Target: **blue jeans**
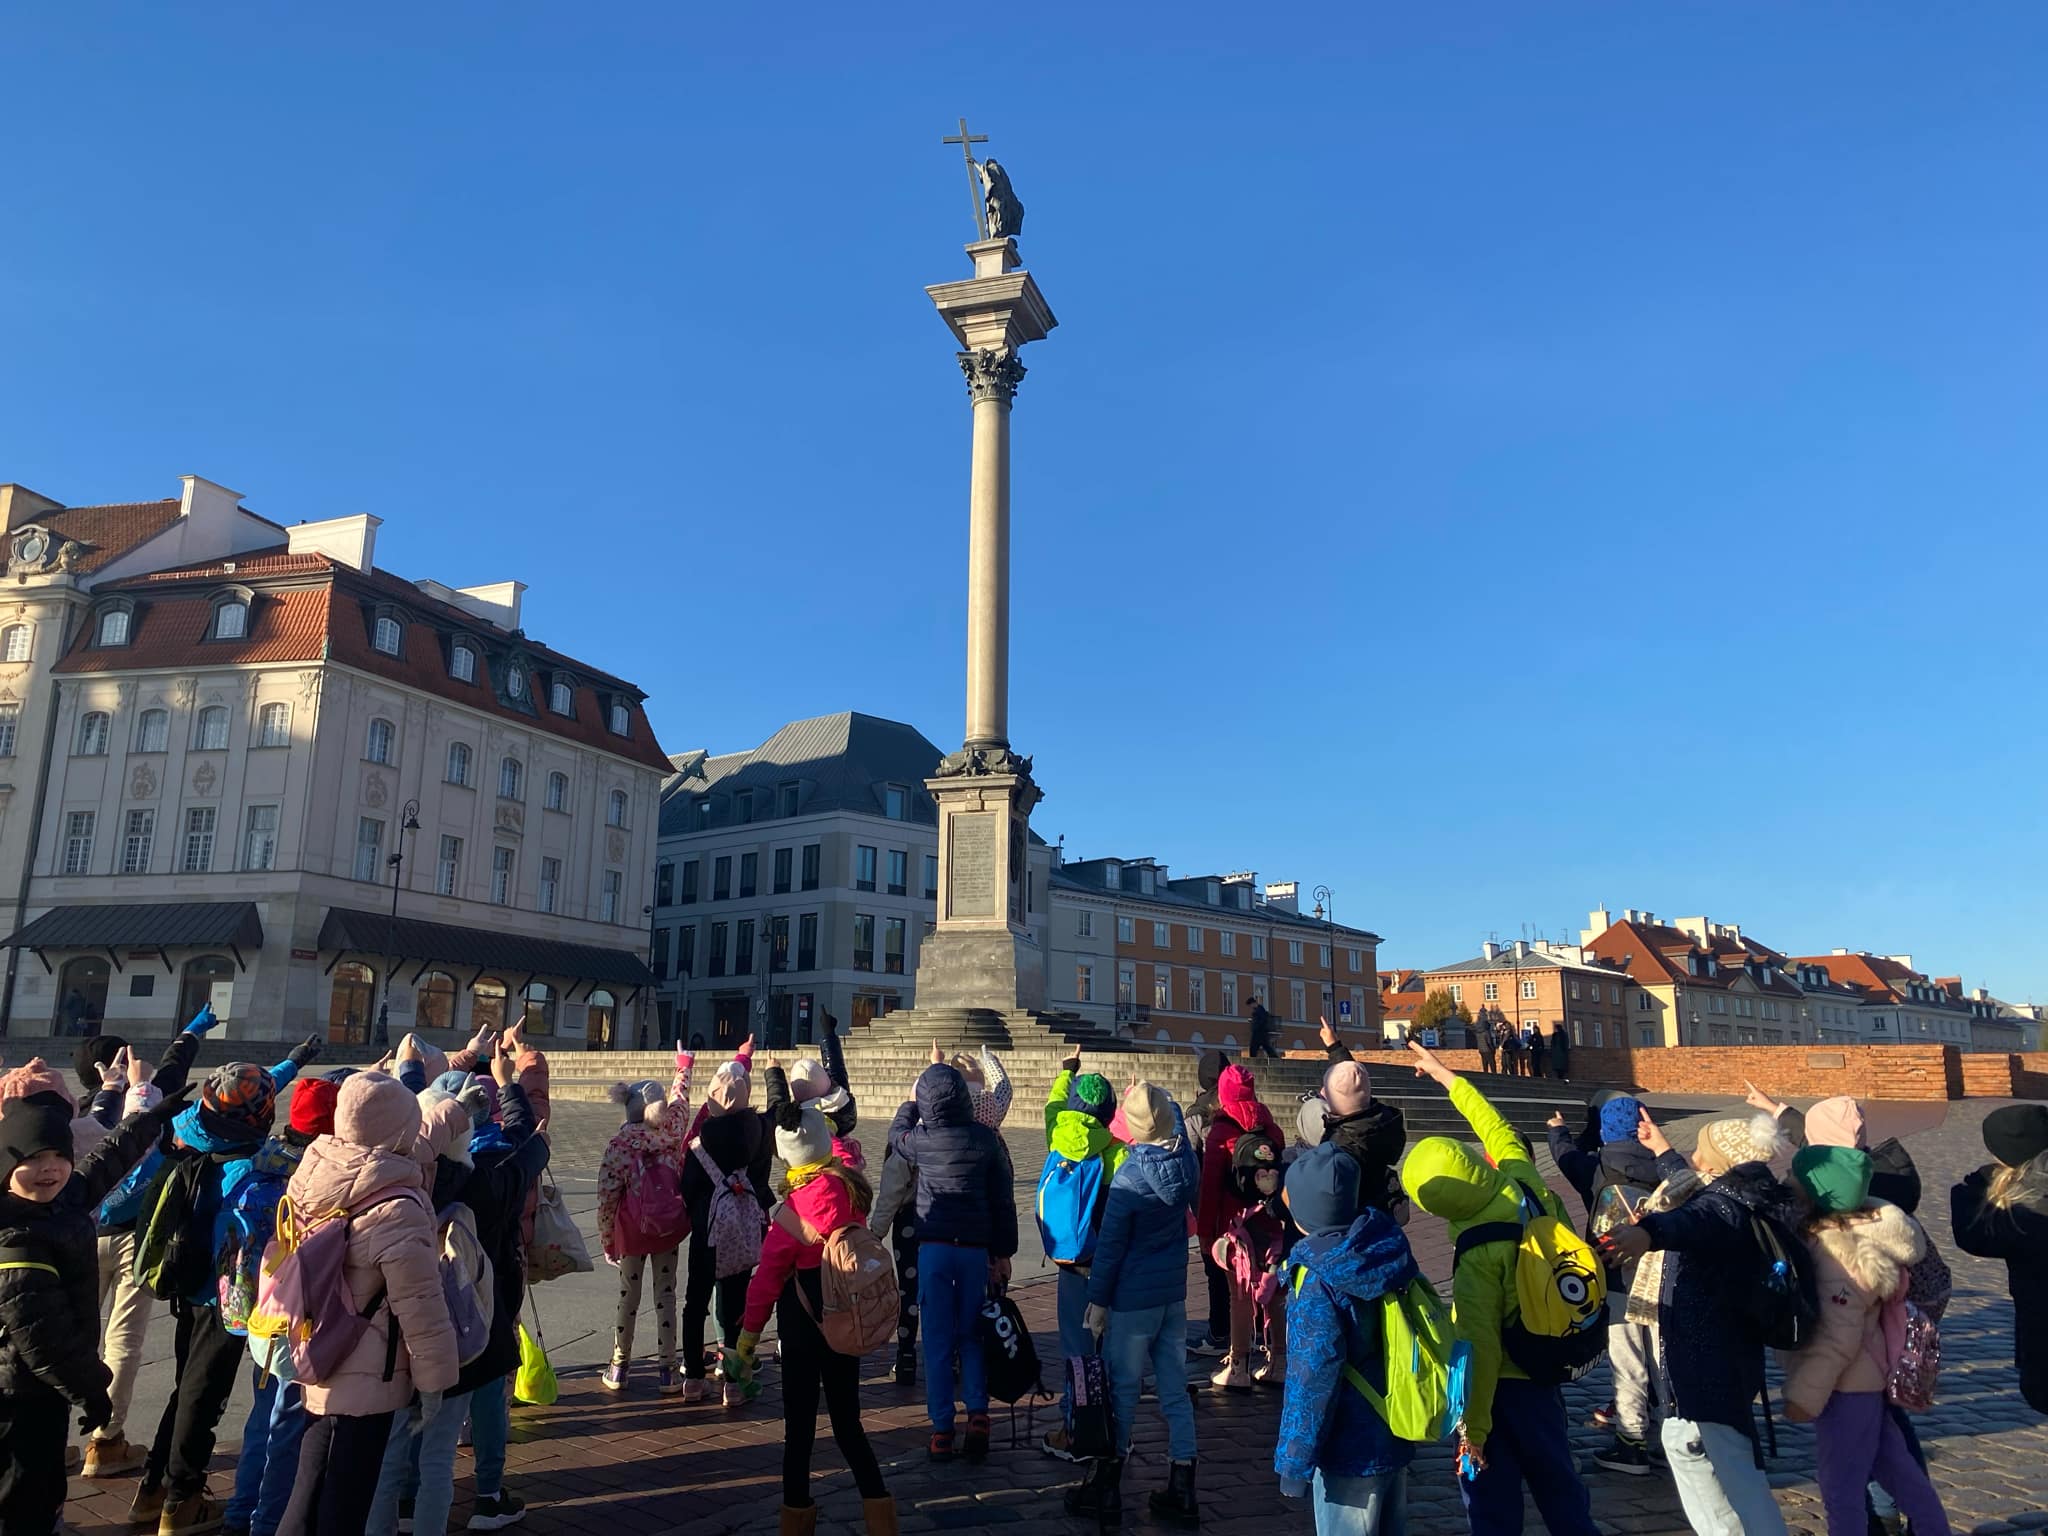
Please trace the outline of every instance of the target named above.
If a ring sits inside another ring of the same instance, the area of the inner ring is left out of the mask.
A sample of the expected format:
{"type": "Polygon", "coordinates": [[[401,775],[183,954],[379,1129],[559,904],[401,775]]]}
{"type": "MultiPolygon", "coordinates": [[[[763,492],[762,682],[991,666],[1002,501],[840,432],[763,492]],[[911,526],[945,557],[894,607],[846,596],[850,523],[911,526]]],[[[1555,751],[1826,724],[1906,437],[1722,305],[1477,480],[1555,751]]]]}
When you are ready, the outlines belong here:
{"type": "Polygon", "coordinates": [[[417,1402],[394,1416],[367,1529],[368,1536],[395,1536],[400,1499],[414,1500],[413,1520],[415,1536],[445,1536],[452,1499],[458,1435],[470,1404],[469,1394],[445,1397],[434,1417],[423,1422],[417,1402]]]}
{"type": "Polygon", "coordinates": [[[923,1324],[923,1344],[929,1416],[936,1432],[952,1433],[955,1416],[956,1357],[959,1392],[970,1414],[987,1413],[989,1399],[980,1333],[980,1310],[988,1292],[988,1251],[939,1243],[923,1243],[919,1250],[919,1309],[923,1324]]]}
{"type": "Polygon", "coordinates": [[[1111,1311],[1104,1342],[1116,1420],[1115,1430],[1119,1455],[1128,1455],[1147,1364],[1154,1376],[1160,1410],[1168,1430],[1170,1459],[1189,1463],[1197,1457],[1195,1414],[1187,1388],[1187,1326],[1184,1301],[1136,1311],[1111,1311]]]}
{"type": "Polygon", "coordinates": [[[1408,1468],[1402,1467],[1386,1473],[1366,1476],[1331,1476],[1318,1469],[1314,1477],[1312,1498],[1317,1536],[1407,1536],[1406,1484],[1408,1468]]]}
{"type": "Polygon", "coordinates": [[[252,1374],[254,1401],[244,1428],[233,1493],[224,1512],[225,1524],[250,1530],[252,1536],[274,1536],[286,1510],[298,1465],[300,1444],[307,1422],[301,1387],[296,1383],[284,1383],[258,1368],[252,1374]]]}
{"type": "Polygon", "coordinates": [[[1502,1377],[1496,1384],[1491,1431],[1483,1447],[1489,1466],[1475,1480],[1457,1479],[1473,1536],[1519,1536],[1524,1529],[1523,1492],[1525,1484],[1551,1536],[1597,1536],[1586,1489],[1578,1476],[1568,1437],[1561,1391],[1525,1380],[1502,1377]]]}
{"type": "Polygon", "coordinates": [[[1757,1464],[1757,1448],[1746,1430],[1719,1423],[1689,1421],[1674,1417],[1665,1419],[1660,1435],[1672,1477],[1689,1525],[1702,1536],[1785,1536],[1787,1527],[1764,1469],[1757,1464]]]}
{"type": "MultiPolygon", "coordinates": [[[[1072,1269],[1062,1268],[1057,1271],[1057,1318],[1062,1354],[1067,1359],[1083,1357],[1094,1352],[1094,1341],[1085,1326],[1089,1281],[1086,1276],[1072,1269]]],[[[1061,1407],[1063,1423],[1072,1428],[1072,1393],[1071,1374],[1065,1368],[1063,1360],[1061,1370],[1061,1407]]]]}
{"type": "Polygon", "coordinates": [[[475,1389],[469,1397],[475,1495],[479,1497],[495,1495],[502,1491],[509,1436],[509,1378],[500,1377],[475,1389]]]}

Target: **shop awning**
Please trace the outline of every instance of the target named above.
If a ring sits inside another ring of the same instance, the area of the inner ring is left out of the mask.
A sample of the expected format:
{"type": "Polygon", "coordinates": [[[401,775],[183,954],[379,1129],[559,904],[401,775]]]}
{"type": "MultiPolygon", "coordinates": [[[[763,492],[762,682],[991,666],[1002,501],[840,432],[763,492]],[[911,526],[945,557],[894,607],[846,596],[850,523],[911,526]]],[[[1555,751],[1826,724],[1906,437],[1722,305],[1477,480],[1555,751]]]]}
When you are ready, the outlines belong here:
{"type": "Polygon", "coordinates": [[[550,977],[637,989],[654,984],[655,978],[643,960],[631,951],[567,942],[352,909],[331,908],[320,930],[317,947],[324,953],[378,955],[499,973],[509,986],[534,977],[550,977]]]}
{"type": "Polygon", "coordinates": [[[34,951],[49,969],[45,950],[106,951],[111,957],[116,949],[152,949],[160,953],[171,948],[227,948],[242,969],[246,969],[245,953],[259,949],[264,941],[261,921],[254,902],[170,902],[60,906],[49,910],[0,943],[0,947],[34,951]]]}

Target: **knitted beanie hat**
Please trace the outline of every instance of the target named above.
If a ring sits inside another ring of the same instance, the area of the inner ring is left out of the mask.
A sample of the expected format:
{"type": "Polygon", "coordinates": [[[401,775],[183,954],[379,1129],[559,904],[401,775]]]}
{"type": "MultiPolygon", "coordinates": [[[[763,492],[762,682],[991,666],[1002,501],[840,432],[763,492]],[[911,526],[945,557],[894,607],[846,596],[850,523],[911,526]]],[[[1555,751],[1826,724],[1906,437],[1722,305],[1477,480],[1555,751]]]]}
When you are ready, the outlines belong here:
{"type": "Polygon", "coordinates": [[[624,1124],[643,1123],[646,1108],[653,1107],[658,1109],[666,1104],[666,1091],[657,1081],[642,1080],[634,1083],[615,1083],[607,1094],[611,1101],[624,1107],[624,1124]]]}
{"type": "Polygon", "coordinates": [[[52,1094],[63,1100],[76,1116],[76,1098],[60,1072],[48,1065],[44,1058],[37,1056],[21,1067],[0,1073],[0,1103],[39,1094],[52,1094]]]}
{"type": "Polygon", "coordinates": [[[1320,1094],[1311,1094],[1302,1100],[1297,1120],[1298,1142],[1304,1146],[1313,1147],[1321,1144],[1325,1138],[1330,1109],[1327,1101],[1320,1094]]]}
{"type": "Polygon", "coordinates": [[[1116,1100],[1111,1086],[1105,1077],[1097,1073],[1088,1073],[1076,1077],[1070,1086],[1069,1107],[1105,1123],[1113,1116],[1116,1100]]]}
{"type": "Polygon", "coordinates": [[[1297,1225],[1310,1235],[1348,1229],[1359,1213],[1361,1167],[1356,1159],[1332,1142],[1306,1149],[1288,1169],[1284,1186],[1287,1206],[1297,1225]]]}
{"type": "Polygon", "coordinates": [[[1861,1148],[1864,1144],[1865,1124],[1863,1110],[1854,1098],[1845,1095],[1827,1098],[1815,1104],[1805,1115],[1805,1136],[1809,1146],[1849,1148],[1861,1148]]]}
{"type": "Polygon", "coordinates": [[[813,1106],[787,1103],[779,1108],[776,1119],[775,1143],[777,1156],[790,1168],[806,1167],[825,1161],[833,1152],[831,1130],[822,1113],[813,1106]]]}
{"type": "Polygon", "coordinates": [[[337,1102],[334,1135],[348,1144],[411,1154],[418,1132],[422,1114],[416,1097],[395,1078],[379,1072],[367,1071],[356,1074],[342,1088],[337,1102]]]}
{"type": "Polygon", "coordinates": [[[751,1075],[747,1066],[736,1059],[725,1063],[718,1068],[707,1091],[707,1106],[714,1115],[745,1109],[749,1101],[751,1086],[751,1075]]]}
{"type": "Polygon", "coordinates": [[[833,1086],[829,1075],[824,1066],[814,1058],[805,1057],[795,1060],[787,1069],[786,1076],[791,1097],[800,1104],[822,1097],[829,1092],[833,1086]]]}
{"type": "Polygon", "coordinates": [[[1603,1144],[1621,1143],[1636,1140],[1643,1106],[1638,1099],[1623,1094],[1607,1099],[1598,1109],[1600,1137],[1603,1144]]]}
{"type": "Polygon", "coordinates": [[[1322,1086],[1322,1095],[1334,1116],[1342,1117],[1363,1112],[1368,1107],[1371,1096],[1371,1083],[1367,1068],[1355,1061],[1334,1063],[1325,1073],[1322,1086]]]}
{"type": "Polygon", "coordinates": [[[255,1144],[268,1136],[274,1120],[276,1088],[268,1072],[254,1063],[236,1062],[222,1065],[209,1074],[200,1092],[198,1116],[201,1126],[213,1137],[228,1142],[255,1144]]]}
{"type": "Polygon", "coordinates": [[[40,1152],[54,1150],[70,1160],[74,1155],[71,1109],[47,1092],[30,1096],[10,1098],[0,1110],[0,1184],[9,1178],[18,1166],[40,1152]]]}
{"type": "Polygon", "coordinates": [[[1768,1115],[1760,1114],[1747,1119],[1733,1118],[1712,1122],[1700,1131],[1695,1156],[1700,1171],[1716,1178],[1734,1167],[1753,1162],[1768,1163],[1781,1154],[1784,1144],[1774,1119],[1768,1115]]]}
{"type": "Polygon", "coordinates": [[[336,1104],[341,1090],[339,1084],[320,1078],[300,1078],[294,1083],[290,1104],[289,1125],[292,1130],[307,1138],[333,1133],[336,1104]]]}
{"type": "Polygon", "coordinates": [[[1132,1144],[1166,1145],[1174,1138],[1173,1102],[1165,1090],[1148,1082],[1138,1082],[1126,1093],[1122,1102],[1123,1116],[1132,1144]]]}
{"type": "Polygon", "coordinates": [[[1831,1214],[1861,1209],[1867,1200],[1872,1174],[1872,1163],[1868,1154],[1858,1149],[1834,1145],[1810,1145],[1797,1152],[1792,1164],[1793,1179],[1819,1212],[1831,1214]]]}

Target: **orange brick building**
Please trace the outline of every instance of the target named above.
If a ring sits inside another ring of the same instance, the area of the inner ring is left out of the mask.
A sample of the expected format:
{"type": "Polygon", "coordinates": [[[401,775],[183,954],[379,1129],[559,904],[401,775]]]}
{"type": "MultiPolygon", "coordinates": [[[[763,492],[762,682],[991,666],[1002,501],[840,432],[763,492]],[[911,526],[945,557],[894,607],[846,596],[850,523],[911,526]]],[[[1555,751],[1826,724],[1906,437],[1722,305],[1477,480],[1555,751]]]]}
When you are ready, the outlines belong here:
{"type": "Polygon", "coordinates": [[[1562,1028],[1573,1045],[1591,1048],[1626,1045],[1627,997],[1632,982],[1620,966],[1594,957],[1576,946],[1518,941],[1507,945],[1488,943],[1477,958],[1430,970],[1423,975],[1425,991],[1446,990],[1476,1016],[1484,1009],[1502,1013],[1518,1030],[1533,1027],[1546,1038],[1562,1028]]]}
{"type": "Polygon", "coordinates": [[[1054,945],[1064,942],[1061,924],[1110,925],[1115,1023],[1140,1043],[1246,1047],[1252,1003],[1263,1000],[1274,1020],[1274,1045],[1283,1051],[1316,1045],[1318,1016],[1328,1016],[1345,1039],[1364,1045],[1380,1038],[1377,934],[1301,910],[1292,885],[1261,887],[1254,873],[1175,878],[1155,858],[1103,859],[1060,864],[1052,874],[1054,945]]]}

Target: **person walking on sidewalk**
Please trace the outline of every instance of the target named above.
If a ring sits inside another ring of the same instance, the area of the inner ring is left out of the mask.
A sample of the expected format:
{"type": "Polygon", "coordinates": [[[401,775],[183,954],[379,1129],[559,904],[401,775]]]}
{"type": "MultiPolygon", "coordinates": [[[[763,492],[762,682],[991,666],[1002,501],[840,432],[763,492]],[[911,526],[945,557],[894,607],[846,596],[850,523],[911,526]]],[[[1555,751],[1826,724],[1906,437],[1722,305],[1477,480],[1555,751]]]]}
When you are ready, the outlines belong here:
{"type": "Polygon", "coordinates": [[[773,1311],[781,1343],[784,1440],[779,1536],[815,1536],[819,1512],[808,1488],[821,1391],[835,1440],[860,1492],[868,1536],[897,1536],[897,1513],[860,1418],[860,1360],[831,1349],[819,1327],[825,1308],[821,1271],[826,1241],[846,1227],[866,1225],[874,1197],[865,1176],[845,1165],[832,1149],[832,1129],[819,1108],[784,1099],[775,1110],[775,1152],[788,1167],[788,1197],[769,1226],[758,1265],[748,1286],[741,1329],[732,1357],[743,1385],[752,1381],[759,1335],[773,1311]]]}
{"type": "MultiPolygon", "coordinates": [[[[1473,1536],[1502,1536],[1522,1530],[1524,1488],[1532,1495],[1551,1536],[1596,1536],[1588,1496],[1569,1445],[1563,1397],[1557,1385],[1535,1382],[1507,1353],[1503,1335],[1518,1319],[1516,1242],[1505,1239],[1474,1243],[1454,1263],[1454,1319],[1457,1336],[1470,1344],[1472,1361],[1460,1450],[1476,1475],[1459,1477],[1459,1488],[1473,1536]]],[[[1556,1220],[1569,1222],[1563,1203],[1543,1183],[1527,1144],[1469,1081],[1454,1073],[1420,1043],[1409,1044],[1420,1071],[1448,1090],[1451,1103],[1480,1139],[1483,1155],[1448,1137],[1427,1137],[1414,1147],[1401,1170],[1404,1186],[1417,1206],[1446,1220],[1454,1246],[1465,1231],[1483,1226],[1521,1230],[1529,1198],[1556,1220]]]]}
{"type": "Polygon", "coordinates": [[[1191,1528],[1199,1519],[1195,1488],[1198,1451],[1195,1414],[1187,1388],[1186,1232],[1199,1191],[1200,1165],[1179,1108],[1162,1088],[1142,1081],[1130,1085],[1122,1099],[1122,1119],[1133,1140],[1112,1181],[1086,1285],[1084,1327],[1102,1342],[1114,1408],[1115,1454],[1094,1460],[1088,1481],[1066,1494],[1066,1511],[1114,1527],[1121,1519],[1121,1482],[1135,1427],[1143,1381],[1149,1372],[1168,1432],[1168,1488],[1149,1497],[1151,1515],[1163,1523],[1191,1528]]]}
{"type": "Polygon", "coordinates": [[[1262,1056],[1278,1060],[1280,1055],[1273,1045],[1271,1035],[1271,1016],[1265,1006],[1263,997],[1255,993],[1250,1001],[1249,1016],[1250,1045],[1246,1059],[1255,1060],[1262,1056]]]}
{"type": "Polygon", "coordinates": [[[985,1457],[989,1447],[988,1387],[979,1334],[979,1311],[991,1288],[1006,1285],[1018,1240],[1012,1165],[1000,1137],[976,1120],[967,1084],[934,1043],[931,1063],[916,1082],[914,1099],[898,1108],[887,1143],[914,1176],[920,1313],[923,1321],[927,1404],[933,1430],[928,1451],[934,1460],[950,1460],[960,1448],[971,1461],[985,1457]],[[956,1385],[968,1411],[964,1444],[955,1442],[956,1385]]]}
{"type": "MultiPolygon", "coordinates": [[[[1048,1154],[1039,1184],[1038,1217],[1043,1250],[1055,1265],[1058,1328],[1063,1356],[1070,1359],[1090,1354],[1088,1322],[1091,1262],[1100,1245],[1098,1233],[1115,1176],[1130,1149],[1110,1132],[1115,1103],[1109,1081],[1098,1073],[1080,1074],[1081,1052],[1077,1046],[1063,1060],[1049,1090],[1044,1112],[1048,1154]]],[[[1072,1385],[1063,1372],[1062,1422],[1043,1437],[1041,1449],[1055,1458],[1071,1461],[1072,1385]]]]}

